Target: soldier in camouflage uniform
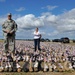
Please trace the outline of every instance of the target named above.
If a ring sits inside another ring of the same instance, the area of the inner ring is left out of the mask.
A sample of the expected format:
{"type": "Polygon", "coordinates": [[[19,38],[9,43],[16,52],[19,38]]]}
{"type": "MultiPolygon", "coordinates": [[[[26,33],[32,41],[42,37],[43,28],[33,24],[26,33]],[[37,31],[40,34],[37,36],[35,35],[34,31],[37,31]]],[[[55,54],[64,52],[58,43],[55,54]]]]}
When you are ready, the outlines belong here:
{"type": "Polygon", "coordinates": [[[6,53],[10,51],[13,53],[15,52],[15,33],[17,29],[17,25],[13,19],[12,21],[12,16],[10,12],[8,15],[8,19],[3,23],[2,27],[4,38],[4,50],[6,53]]]}

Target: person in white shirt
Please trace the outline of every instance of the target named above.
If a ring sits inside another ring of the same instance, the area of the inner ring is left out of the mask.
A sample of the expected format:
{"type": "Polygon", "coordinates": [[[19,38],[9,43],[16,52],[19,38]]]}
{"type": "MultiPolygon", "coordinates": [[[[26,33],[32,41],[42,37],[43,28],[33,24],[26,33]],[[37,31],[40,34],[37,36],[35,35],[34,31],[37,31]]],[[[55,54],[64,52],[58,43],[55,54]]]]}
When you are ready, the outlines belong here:
{"type": "Polygon", "coordinates": [[[41,35],[39,31],[38,32],[38,28],[36,28],[34,32],[34,43],[35,53],[38,47],[38,51],[39,49],[41,51],[40,47],[40,43],[41,35]]]}

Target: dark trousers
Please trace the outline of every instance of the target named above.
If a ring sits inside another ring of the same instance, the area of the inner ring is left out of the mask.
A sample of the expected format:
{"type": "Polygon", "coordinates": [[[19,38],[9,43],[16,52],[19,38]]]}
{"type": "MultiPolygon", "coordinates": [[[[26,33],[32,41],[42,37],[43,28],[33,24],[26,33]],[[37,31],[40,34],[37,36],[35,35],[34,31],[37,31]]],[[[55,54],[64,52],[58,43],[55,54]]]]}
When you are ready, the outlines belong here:
{"type": "Polygon", "coordinates": [[[41,50],[40,47],[40,39],[34,39],[34,47],[36,52],[37,48],[39,49],[37,50],[41,50]]]}

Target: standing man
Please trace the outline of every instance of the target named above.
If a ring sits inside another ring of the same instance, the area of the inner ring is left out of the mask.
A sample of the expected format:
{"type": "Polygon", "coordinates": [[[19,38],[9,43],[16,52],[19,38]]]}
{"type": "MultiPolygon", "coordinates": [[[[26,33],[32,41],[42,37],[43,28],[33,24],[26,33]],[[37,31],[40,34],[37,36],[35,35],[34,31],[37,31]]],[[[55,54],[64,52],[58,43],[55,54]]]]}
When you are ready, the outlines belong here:
{"type": "Polygon", "coordinates": [[[15,50],[15,34],[17,29],[17,25],[13,19],[12,18],[12,14],[10,13],[7,15],[8,19],[3,23],[2,27],[4,38],[4,49],[5,53],[9,52],[9,51],[14,54],[15,50]]]}
{"type": "Polygon", "coordinates": [[[41,51],[40,47],[40,43],[41,35],[39,31],[38,32],[38,28],[36,28],[36,30],[34,32],[34,43],[35,53],[38,47],[39,52],[40,51],[41,51]]]}

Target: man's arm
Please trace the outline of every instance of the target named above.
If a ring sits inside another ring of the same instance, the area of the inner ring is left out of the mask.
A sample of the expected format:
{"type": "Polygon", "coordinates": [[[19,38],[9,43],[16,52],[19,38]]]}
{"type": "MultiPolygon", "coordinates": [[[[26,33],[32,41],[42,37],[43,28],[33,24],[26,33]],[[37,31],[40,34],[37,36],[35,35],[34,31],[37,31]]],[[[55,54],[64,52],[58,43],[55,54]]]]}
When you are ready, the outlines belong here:
{"type": "Polygon", "coordinates": [[[7,33],[7,31],[4,25],[6,24],[2,24],[2,31],[7,33]]]}

